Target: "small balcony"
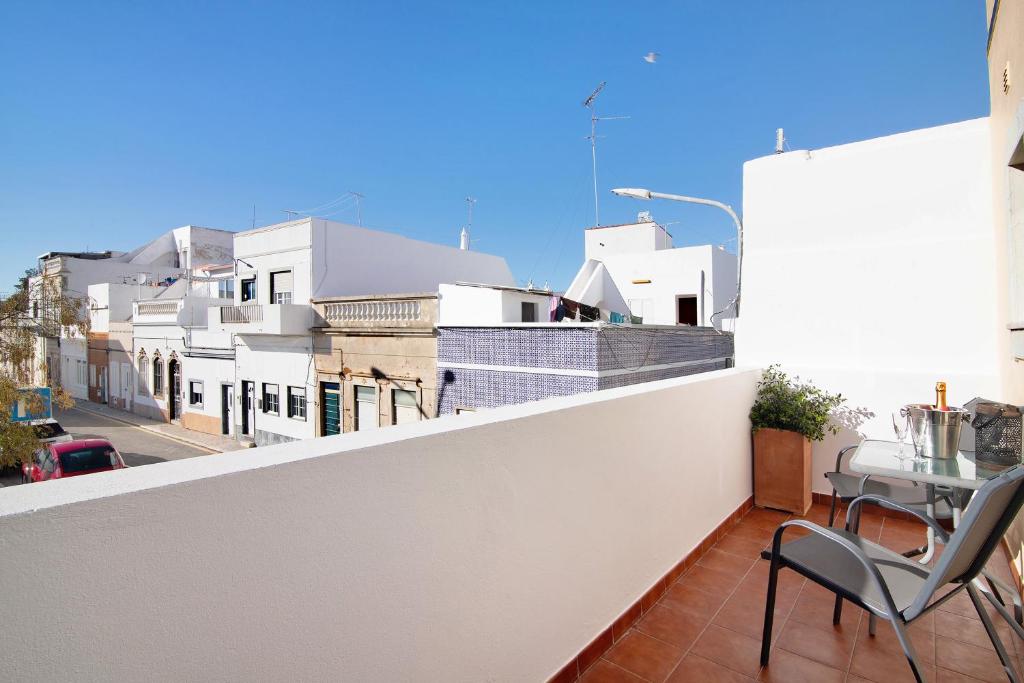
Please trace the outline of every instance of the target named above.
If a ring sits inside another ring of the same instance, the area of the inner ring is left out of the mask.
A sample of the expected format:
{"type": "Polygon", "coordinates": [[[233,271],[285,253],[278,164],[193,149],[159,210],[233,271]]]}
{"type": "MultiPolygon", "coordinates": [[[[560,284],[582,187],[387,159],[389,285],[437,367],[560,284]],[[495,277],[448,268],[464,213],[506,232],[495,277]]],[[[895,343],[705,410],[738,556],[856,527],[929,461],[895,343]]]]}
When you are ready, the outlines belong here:
{"type": "Polygon", "coordinates": [[[210,307],[208,317],[210,331],[241,334],[282,335],[303,335],[309,332],[312,322],[312,309],[309,305],[291,304],[268,304],[246,303],[239,305],[210,307]]]}

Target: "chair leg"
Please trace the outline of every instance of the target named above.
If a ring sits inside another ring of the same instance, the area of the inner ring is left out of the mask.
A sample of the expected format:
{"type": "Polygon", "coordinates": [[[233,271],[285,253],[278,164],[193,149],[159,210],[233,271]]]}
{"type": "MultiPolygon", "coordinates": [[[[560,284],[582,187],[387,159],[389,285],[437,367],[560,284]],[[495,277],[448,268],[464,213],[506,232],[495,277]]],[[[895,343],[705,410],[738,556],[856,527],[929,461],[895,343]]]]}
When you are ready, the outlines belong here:
{"type": "Polygon", "coordinates": [[[777,555],[773,553],[771,560],[768,585],[766,599],[765,614],[762,638],[762,645],[760,659],[761,666],[764,666],[768,664],[770,653],[775,602],[777,586],[777,580],[779,568],[779,559],[777,555]]]}
{"type": "Polygon", "coordinates": [[[869,613],[869,622],[868,626],[869,630],[869,635],[873,637],[876,635],[877,620],[877,616],[873,613],[869,613]]]}
{"type": "Polygon", "coordinates": [[[990,617],[984,607],[976,588],[971,584],[967,584],[967,591],[977,612],[982,621],[991,642],[996,650],[1005,673],[1011,683],[1019,683],[1019,679],[1016,674],[1011,660],[1000,638],[990,617]]]}
{"type": "MultiPolygon", "coordinates": [[[[920,666],[917,661],[916,652],[903,624],[898,617],[891,617],[890,621],[895,632],[917,682],[924,683],[925,679],[920,666]]],[[[874,614],[870,614],[871,620],[869,623],[869,632],[874,635],[873,623],[876,618],[874,614]]]]}
{"type": "Polygon", "coordinates": [[[834,488],[831,499],[831,505],[830,509],[829,522],[828,526],[830,527],[834,526],[836,507],[837,492],[834,488]]]}
{"type": "Polygon", "coordinates": [[[833,619],[833,625],[839,625],[841,618],[842,613],[843,601],[842,597],[837,593],[836,595],[834,608],[833,619]]]}

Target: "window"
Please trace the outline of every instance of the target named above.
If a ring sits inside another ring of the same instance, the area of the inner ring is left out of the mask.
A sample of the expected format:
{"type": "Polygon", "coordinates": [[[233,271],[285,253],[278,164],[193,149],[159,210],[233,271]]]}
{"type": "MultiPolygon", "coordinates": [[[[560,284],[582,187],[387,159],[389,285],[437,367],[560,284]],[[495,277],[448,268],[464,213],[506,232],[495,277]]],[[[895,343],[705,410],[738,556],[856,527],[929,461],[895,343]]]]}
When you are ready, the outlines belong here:
{"type": "Polygon", "coordinates": [[[272,272],[270,275],[271,303],[276,304],[292,304],[293,276],[292,271],[283,271],[281,272],[272,272]]]}
{"type": "Polygon", "coordinates": [[[379,423],[377,405],[377,390],[375,386],[360,386],[358,385],[354,387],[356,408],[355,415],[355,431],[364,430],[375,429],[379,427],[379,423]]]}
{"type": "Polygon", "coordinates": [[[304,388],[295,387],[289,386],[287,390],[288,392],[288,404],[287,409],[288,417],[302,420],[306,420],[306,392],[304,388]]]}
{"type": "Polygon", "coordinates": [[[85,360],[75,360],[76,368],[76,384],[83,386],[87,386],[89,381],[88,376],[88,366],[85,360]]]}
{"type": "Polygon", "coordinates": [[[94,387],[97,385],[96,374],[96,365],[88,365],[89,377],[89,386],[94,387]]]}
{"type": "Polygon", "coordinates": [[[241,301],[243,302],[256,300],[256,277],[241,280],[241,301]]]}
{"type": "Polygon", "coordinates": [[[32,304],[32,317],[34,318],[38,318],[39,309],[39,305],[38,301],[33,301],[32,304]]]}
{"type": "Polygon", "coordinates": [[[153,395],[162,395],[163,391],[164,376],[163,373],[163,362],[158,356],[153,359],[153,395]]]}
{"type": "Polygon", "coordinates": [[[203,381],[199,381],[191,380],[189,383],[189,404],[195,406],[202,406],[203,404],[204,385],[203,381]]]}
{"type": "Polygon", "coordinates": [[[521,302],[521,322],[537,322],[537,304],[533,302],[521,302]]]}
{"type": "Polygon", "coordinates": [[[218,298],[225,299],[229,299],[233,300],[234,296],[234,283],[233,279],[223,279],[218,282],[218,298]]]}
{"type": "Polygon", "coordinates": [[[263,413],[279,414],[279,393],[277,384],[271,384],[263,383],[263,413]]]}
{"type": "Polygon", "coordinates": [[[392,423],[396,425],[420,421],[420,412],[417,400],[416,391],[410,390],[394,389],[392,392],[393,409],[392,414],[392,423]]]}
{"type": "Polygon", "coordinates": [[[677,296],[677,324],[696,326],[698,323],[698,313],[697,300],[696,296],[677,296]]]}
{"type": "Polygon", "coordinates": [[[145,356],[139,358],[138,365],[139,387],[140,391],[146,388],[147,384],[147,379],[149,375],[149,361],[145,356]]]}
{"type": "Polygon", "coordinates": [[[118,457],[116,451],[109,447],[99,446],[60,453],[59,457],[61,468],[64,474],[112,469],[118,465],[118,457]]]}

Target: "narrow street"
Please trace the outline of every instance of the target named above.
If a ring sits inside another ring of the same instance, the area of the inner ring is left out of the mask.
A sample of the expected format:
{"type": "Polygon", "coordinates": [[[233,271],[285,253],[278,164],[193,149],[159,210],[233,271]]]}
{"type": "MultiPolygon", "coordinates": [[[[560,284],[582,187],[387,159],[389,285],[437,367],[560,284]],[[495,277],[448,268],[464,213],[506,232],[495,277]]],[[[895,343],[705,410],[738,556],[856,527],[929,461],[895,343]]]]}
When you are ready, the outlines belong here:
{"type": "MultiPolygon", "coordinates": [[[[76,438],[105,438],[112,442],[122,456],[126,464],[131,467],[210,454],[207,450],[180,442],[94,413],[72,408],[65,411],[60,411],[55,416],[62,426],[76,438]]],[[[0,487],[21,484],[20,471],[4,471],[0,479],[0,487]]]]}

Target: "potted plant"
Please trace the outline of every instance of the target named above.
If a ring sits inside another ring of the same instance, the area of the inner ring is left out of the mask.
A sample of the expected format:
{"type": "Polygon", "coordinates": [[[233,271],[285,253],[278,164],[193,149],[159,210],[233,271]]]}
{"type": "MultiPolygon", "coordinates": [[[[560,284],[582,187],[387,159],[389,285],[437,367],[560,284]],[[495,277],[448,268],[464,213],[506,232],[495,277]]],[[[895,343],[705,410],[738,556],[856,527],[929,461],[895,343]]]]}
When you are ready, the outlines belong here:
{"type": "Polygon", "coordinates": [[[799,514],[805,514],[812,502],[810,477],[811,463],[811,442],[823,440],[826,432],[837,434],[840,428],[831,419],[833,411],[846,402],[841,394],[830,394],[796,377],[792,379],[775,364],[765,370],[757,386],[757,395],[750,414],[753,432],[754,467],[754,505],[784,510],[799,514]]]}

